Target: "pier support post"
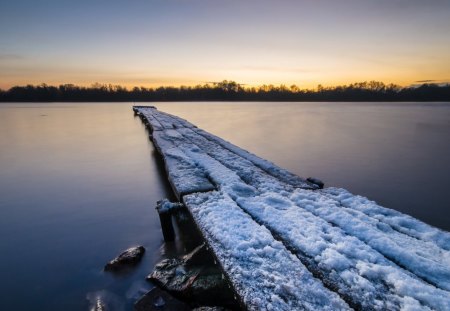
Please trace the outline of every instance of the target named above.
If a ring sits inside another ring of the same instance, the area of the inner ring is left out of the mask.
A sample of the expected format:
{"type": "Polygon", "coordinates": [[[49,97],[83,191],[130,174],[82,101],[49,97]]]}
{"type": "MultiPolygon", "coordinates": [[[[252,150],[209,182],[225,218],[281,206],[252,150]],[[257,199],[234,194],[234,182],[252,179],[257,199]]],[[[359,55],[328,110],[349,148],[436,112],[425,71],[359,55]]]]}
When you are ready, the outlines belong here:
{"type": "Polygon", "coordinates": [[[175,234],[173,226],[172,221],[171,213],[168,211],[161,211],[163,212],[158,211],[159,216],[162,230],[165,243],[166,242],[170,242],[174,241],[175,237],[175,234]]]}
{"type": "Polygon", "coordinates": [[[172,242],[175,238],[175,234],[172,222],[172,211],[176,210],[183,206],[181,203],[174,203],[170,202],[166,199],[159,201],[157,203],[156,209],[158,213],[165,242],[172,242]]]}

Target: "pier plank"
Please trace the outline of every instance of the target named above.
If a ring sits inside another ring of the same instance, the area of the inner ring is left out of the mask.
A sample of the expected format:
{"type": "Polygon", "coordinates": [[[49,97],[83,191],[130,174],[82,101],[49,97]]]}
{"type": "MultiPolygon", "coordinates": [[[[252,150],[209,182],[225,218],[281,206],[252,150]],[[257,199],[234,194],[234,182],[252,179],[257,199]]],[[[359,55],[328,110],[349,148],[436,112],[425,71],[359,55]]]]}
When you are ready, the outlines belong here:
{"type": "Polygon", "coordinates": [[[134,107],[135,111],[146,117],[153,131],[153,142],[164,160],[169,179],[177,196],[187,207],[245,307],[251,310],[337,310],[341,309],[376,310],[450,310],[450,234],[401,213],[380,206],[364,197],[354,195],[343,189],[335,188],[321,189],[305,180],[218,137],[197,128],[185,120],[157,110],[153,107],[134,107]]]}

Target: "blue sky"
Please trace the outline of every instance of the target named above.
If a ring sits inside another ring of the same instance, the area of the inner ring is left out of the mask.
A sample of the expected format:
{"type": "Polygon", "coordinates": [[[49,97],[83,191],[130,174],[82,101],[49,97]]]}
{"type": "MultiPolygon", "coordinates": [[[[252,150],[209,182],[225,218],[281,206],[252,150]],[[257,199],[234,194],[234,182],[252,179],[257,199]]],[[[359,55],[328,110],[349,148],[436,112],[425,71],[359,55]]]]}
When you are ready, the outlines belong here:
{"type": "Polygon", "coordinates": [[[193,0],[69,1],[61,0],[28,1],[22,0],[0,1],[0,88],[7,88],[15,84],[39,83],[57,84],[70,83],[89,85],[95,82],[143,86],[192,84],[227,79],[249,84],[295,84],[305,87],[313,87],[318,84],[333,85],[373,79],[407,85],[423,80],[447,81],[450,77],[450,1],[433,0],[429,1],[405,0],[282,1],[248,0],[235,1],[193,0]]]}

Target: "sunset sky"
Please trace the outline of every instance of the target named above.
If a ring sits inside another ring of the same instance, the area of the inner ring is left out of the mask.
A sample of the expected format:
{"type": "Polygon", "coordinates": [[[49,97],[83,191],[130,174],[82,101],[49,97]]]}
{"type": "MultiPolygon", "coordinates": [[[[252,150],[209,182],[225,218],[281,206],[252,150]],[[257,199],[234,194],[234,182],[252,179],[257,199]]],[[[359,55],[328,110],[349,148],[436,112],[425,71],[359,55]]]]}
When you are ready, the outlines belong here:
{"type": "Polygon", "coordinates": [[[369,80],[376,80],[405,86],[427,80],[438,82],[450,82],[450,0],[328,0],[271,0],[222,0],[108,0],[82,1],[51,0],[29,1],[21,0],[0,0],[0,88],[6,89],[14,85],[46,83],[51,84],[72,83],[87,86],[95,82],[118,84],[127,86],[192,85],[227,79],[251,85],[270,84],[296,84],[301,87],[314,87],[318,84],[333,85],[369,80]]]}

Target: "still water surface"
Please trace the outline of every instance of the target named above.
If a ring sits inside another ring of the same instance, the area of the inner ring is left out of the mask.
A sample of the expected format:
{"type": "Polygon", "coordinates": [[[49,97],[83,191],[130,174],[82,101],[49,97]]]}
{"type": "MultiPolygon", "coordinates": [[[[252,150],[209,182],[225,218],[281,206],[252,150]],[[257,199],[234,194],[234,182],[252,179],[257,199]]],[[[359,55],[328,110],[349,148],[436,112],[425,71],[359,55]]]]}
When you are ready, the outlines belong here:
{"type": "MultiPolygon", "coordinates": [[[[139,119],[133,116],[130,103],[40,103],[36,104],[0,104],[0,277],[0,310],[87,310],[92,299],[97,295],[103,296],[118,310],[128,310],[139,296],[152,287],[143,280],[158,260],[184,251],[184,244],[164,245],[157,215],[154,208],[156,200],[172,196],[158,158],[139,119]],[[141,243],[148,248],[143,261],[132,273],[117,276],[103,273],[102,266],[124,248],[141,243]]],[[[152,103],[158,108],[185,118],[202,128],[224,138],[301,176],[313,176],[324,180],[327,186],[338,186],[368,197],[383,205],[409,214],[446,230],[450,230],[450,163],[450,103],[152,103]]]]}

